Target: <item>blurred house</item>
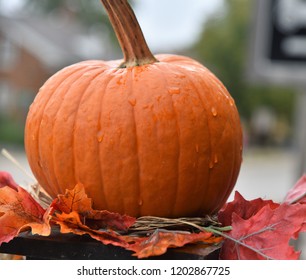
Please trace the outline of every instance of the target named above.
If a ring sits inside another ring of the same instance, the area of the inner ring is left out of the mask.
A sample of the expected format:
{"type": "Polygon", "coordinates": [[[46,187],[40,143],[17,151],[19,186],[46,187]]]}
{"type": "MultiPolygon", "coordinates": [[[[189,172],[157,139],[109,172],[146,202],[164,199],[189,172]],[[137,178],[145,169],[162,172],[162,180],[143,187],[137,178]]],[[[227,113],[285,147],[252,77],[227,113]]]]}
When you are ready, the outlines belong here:
{"type": "Polygon", "coordinates": [[[38,90],[46,80],[46,79],[65,66],[84,60],[93,59],[102,59],[106,60],[112,55],[113,49],[110,43],[109,36],[102,33],[104,30],[98,30],[98,34],[91,30],[87,30],[76,22],[70,19],[52,16],[40,17],[29,16],[25,17],[9,17],[0,14],[0,116],[13,117],[23,121],[29,106],[38,90]]]}

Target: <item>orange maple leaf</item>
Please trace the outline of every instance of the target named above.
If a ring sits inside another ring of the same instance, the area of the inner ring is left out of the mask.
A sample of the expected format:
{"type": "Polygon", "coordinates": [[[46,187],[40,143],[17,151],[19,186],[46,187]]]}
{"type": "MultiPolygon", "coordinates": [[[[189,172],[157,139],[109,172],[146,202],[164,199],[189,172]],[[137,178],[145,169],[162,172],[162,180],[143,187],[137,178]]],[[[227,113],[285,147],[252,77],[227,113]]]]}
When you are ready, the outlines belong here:
{"type": "Polygon", "coordinates": [[[32,197],[29,193],[22,188],[17,185],[16,190],[10,187],[6,187],[0,188],[0,244],[3,242],[8,242],[18,235],[20,231],[21,231],[27,228],[31,228],[33,233],[44,235],[49,235],[51,231],[51,227],[49,223],[50,218],[49,215],[51,208],[47,211],[42,208],[32,197]]]}
{"type": "Polygon", "coordinates": [[[80,214],[85,214],[90,211],[92,210],[92,201],[87,195],[85,192],[85,188],[82,184],[78,184],[71,190],[66,190],[65,194],[59,194],[56,203],[57,210],[60,210],[61,212],[68,213],[75,211],[79,213],[80,214]]]}
{"type": "Polygon", "coordinates": [[[140,238],[135,239],[133,244],[130,245],[127,249],[134,251],[134,255],[140,258],[146,258],[152,256],[156,256],[164,254],[168,248],[173,248],[182,247],[187,244],[202,244],[209,245],[218,244],[224,239],[221,237],[215,237],[212,233],[208,232],[193,233],[176,231],[160,230],[156,230],[150,237],[140,238]]]}
{"type": "Polygon", "coordinates": [[[89,234],[92,238],[97,240],[101,242],[106,245],[110,244],[126,248],[130,245],[127,242],[125,237],[120,235],[113,231],[108,231],[94,230],[87,226],[82,222],[80,217],[77,212],[74,211],[67,214],[65,213],[57,213],[53,221],[60,226],[60,233],[73,233],[79,235],[89,234]]]}
{"type": "Polygon", "coordinates": [[[80,216],[84,224],[88,226],[92,229],[109,229],[119,231],[126,231],[136,220],[136,218],[125,215],[121,215],[117,213],[113,213],[106,210],[94,210],[92,207],[92,200],[88,197],[82,184],[77,184],[74,189],[65,191],[67,192],[63,195],[58,195],[58,199],[55,201],[54,205],[57,210],[62,212],[68,214],[72,212],[77,212],[80,216]]]}

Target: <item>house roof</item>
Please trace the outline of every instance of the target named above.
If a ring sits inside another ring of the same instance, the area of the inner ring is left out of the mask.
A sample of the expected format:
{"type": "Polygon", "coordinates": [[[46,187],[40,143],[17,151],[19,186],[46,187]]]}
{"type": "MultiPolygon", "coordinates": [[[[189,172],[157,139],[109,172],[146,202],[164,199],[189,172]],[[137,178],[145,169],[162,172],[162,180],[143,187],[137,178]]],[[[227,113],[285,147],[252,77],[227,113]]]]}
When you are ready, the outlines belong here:
{"type": "Polygon", "coordinates": [[[111,50],[110,41],[107,35],[101,33],[97,35],[94,31],[84,29],[84,27],[75,22],[50,16],[44,18],[31,16],[23,17],[16,17],[0,15],[0,32],[13,43],[23,47],[34,56],[38,58],[47,68],[56,69],[75,62],[91,59],[108,59],[110,55],[109,50],[111,50]]]}

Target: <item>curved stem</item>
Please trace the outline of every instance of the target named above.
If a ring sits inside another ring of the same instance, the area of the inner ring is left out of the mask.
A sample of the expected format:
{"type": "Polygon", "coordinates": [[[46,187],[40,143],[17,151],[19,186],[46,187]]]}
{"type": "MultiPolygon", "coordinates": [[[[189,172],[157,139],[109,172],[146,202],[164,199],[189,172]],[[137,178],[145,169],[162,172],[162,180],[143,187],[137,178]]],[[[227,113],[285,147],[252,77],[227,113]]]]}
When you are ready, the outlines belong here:
{"type": "Polygon", "coordinates": [[[117,37],[124,56],[124,61],[120,67],[130,67],[148,64],[153,63],[158,61],[153,55],[150,50],[146,42],[142,32],[135,15],[127,0],[101,0],[101,1],[107,12],[112,25],[115,31],[117,37]]]}

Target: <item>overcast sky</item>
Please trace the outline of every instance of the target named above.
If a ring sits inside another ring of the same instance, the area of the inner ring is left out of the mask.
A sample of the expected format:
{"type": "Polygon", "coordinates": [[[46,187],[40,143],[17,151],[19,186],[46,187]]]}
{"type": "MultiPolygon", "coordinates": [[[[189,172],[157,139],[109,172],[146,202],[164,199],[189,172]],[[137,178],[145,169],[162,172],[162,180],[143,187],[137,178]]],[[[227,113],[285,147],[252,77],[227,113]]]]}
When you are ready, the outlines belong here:
{"type": "Polygon", "coordinates": [[[203,28],[203,24],[207,18],[207,16],[214,12],[222,6],[223,0],[144,0],[135,2],[137,3],[135,11],[146,38],[152,50],[164,50],[185,47],[192,43],[203,28]]]}
{"type": "MultiPolygon", "coordinates": [[[[152,51],[164,51],[183,48],[188,46],[195,41],[202,28],[207,16],[221,8],[224,0],[140,0],[136,0],[135,11],[147,41],[152,51]]],[[[0,8],[2,12],[5,11],[10,12],[15,10],[24,0],[9,0],[7,1],[1,1],[2,4],[0,8]]]]}

